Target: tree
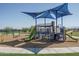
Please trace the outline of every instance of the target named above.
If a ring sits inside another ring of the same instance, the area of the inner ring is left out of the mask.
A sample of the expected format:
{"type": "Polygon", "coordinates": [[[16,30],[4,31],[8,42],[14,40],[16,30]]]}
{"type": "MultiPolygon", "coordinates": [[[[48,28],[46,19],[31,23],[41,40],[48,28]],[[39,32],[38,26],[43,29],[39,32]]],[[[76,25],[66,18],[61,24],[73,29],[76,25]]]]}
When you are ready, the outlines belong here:
{"type": "Polygon", "coordinates": [[[7,27],[3,29],[6,33],[7,34],[11,33],[13,29],[9,27],[7,27]]]}
{"type": "Polygon", "coordinates": [[[27,32],[28,29],[26,28],[22,28],[22,32],[27,32]]]}

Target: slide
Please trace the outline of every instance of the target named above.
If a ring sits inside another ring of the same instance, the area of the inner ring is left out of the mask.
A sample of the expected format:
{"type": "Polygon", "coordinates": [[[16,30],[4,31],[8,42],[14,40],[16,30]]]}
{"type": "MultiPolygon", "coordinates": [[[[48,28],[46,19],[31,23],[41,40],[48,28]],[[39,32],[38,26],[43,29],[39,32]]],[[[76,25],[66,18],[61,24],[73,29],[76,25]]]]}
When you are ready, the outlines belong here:
{"type": "Polygon", "coordinates": [[[35,35],[36,35],[36,31],[34,27],[31,31],[31,32],[28,38],[30,39],[28,40],[32,40],[35,35]]]}
{"type": "Polygon", "coordinates": [[[29,41],[33,39],[36,34],[36,32],[35,28],[32,28],[31,31],[30,35],[26,38],[26,41],[29,41]]]}
{"type": "Polygon", "coordinates": [[[68,34],[65,34],[72,39],[77,41],[79,39],[74,37],[73,37],[68,34]]]}

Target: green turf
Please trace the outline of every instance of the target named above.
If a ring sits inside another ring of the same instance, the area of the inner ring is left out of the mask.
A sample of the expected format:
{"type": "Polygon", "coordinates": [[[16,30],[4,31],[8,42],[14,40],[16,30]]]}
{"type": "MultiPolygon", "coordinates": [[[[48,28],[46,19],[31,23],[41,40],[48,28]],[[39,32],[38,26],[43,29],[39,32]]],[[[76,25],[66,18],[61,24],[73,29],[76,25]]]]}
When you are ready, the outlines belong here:
{"type": "Polygon", "coordinates": [[[79,31],[77,32],[72,32],[72,34],[70,33],[69,35],[75,36],[79,36],[79,31]]]}
{"type": "Polygon", "coordinates": [[[0,56],[79,56],[79,53],[64,53],[52,54],[21,54],[9,53],[0,53],[0,56]]]}

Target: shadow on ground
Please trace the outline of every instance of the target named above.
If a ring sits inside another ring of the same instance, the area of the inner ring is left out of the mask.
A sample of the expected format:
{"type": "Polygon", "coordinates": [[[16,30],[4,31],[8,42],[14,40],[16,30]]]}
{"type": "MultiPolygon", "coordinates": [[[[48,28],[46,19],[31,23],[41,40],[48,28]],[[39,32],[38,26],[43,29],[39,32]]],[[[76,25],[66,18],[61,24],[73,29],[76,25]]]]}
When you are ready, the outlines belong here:
{"type": "Polygon", "coordinates": [[[35,40],[27,42],[17,41],[19,40],[13,40],[15,41],[3,42],[5,43],[0,43],[0,45],[3,44],[1,45],[6,45],[14,47],[16,46],[17,47],[26,49],[36,54],[38,53],[43,49],[53,44],[60,43],[62,42],[50,42],[39,40],[35,40]]]}
{"type": "Polygon", "coordinates": [[[15,45],[22,43],[24,42],[22,42],[17,40],[13,40],[15,41],[12,41],[0,43],[0,45],[5,45],[15,47],[15,45]]]}

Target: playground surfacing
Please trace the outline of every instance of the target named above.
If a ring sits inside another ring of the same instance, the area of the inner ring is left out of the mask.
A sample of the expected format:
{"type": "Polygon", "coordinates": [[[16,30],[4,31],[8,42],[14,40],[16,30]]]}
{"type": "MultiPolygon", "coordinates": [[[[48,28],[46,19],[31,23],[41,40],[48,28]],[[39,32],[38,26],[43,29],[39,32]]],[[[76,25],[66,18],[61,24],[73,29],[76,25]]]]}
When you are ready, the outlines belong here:
{"type": "Polygon", "coordinates": [[[37,39],[35,40],[24,42],[25,41],[20,41],[20,38],[25,37],[22,35],[18,36],[17,35],[16,40],[14,37],[14,39],[10,37],[12,39],[10,40],[5,39],[7,40],[5,41],[0,43],[0,46],[10,47],[14,47],[27,48],[49,48],[60,47],[58,48],[63,47],[79,47],[79,42],[76,42],[76,41],[69,38],[66,38],[68,39],[64,42],[55,42],[57,41],[52,42],[48,42],[46,39],[40,40],[37,39]]]}

